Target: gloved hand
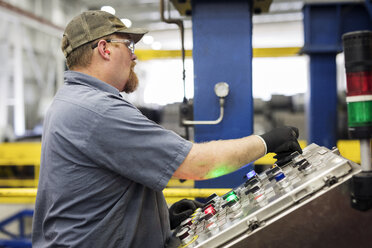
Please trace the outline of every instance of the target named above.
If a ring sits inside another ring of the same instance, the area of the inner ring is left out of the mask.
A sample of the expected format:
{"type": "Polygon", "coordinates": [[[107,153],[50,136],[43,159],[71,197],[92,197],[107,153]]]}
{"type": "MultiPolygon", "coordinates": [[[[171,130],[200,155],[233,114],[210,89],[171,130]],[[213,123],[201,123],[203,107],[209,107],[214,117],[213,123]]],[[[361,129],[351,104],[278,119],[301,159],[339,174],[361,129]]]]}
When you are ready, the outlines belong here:
{"type": "Polygon", "coordinates": [[[266,144],[267,149],[267,153],[272,152],[278,154],[274,158],[279,160],[290,155],[292,153],[296,151],[302,154],[302,150],[297,140],[299,133],[297,127],[284,126],[282,127],[276,128],[260,136],[264,140],[266,144]]]}
{"type": "Polygon", "coordinates": [[[182,221],[188,218],[197,208],[202,207],[203,207],[203,204],[197,201],[185,199],[183,199],[173,204],[169,209],[170,226],[172,230],[173,229],[180,225],[182,221]]]}

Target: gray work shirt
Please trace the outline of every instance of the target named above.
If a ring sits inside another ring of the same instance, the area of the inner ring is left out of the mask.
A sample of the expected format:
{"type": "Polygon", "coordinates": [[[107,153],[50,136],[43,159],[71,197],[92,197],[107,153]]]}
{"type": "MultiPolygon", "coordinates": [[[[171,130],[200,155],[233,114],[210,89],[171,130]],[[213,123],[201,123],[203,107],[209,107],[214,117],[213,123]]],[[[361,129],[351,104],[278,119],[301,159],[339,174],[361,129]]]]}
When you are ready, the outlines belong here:
{"type": "Polygon", "coordinates": [[[58,92],[44,120],[43,131],[40,176],[34,215],[32,237],[33,247],[142,247],[163,247],[170,233],[168,210],[162,191],[174,173],[190,151],[192,143],[183,139],[173,132],[165,129],[143,116],[139,110],[121,97],[117,89],[93,77],[75,71],[66,71],[65,76],[65,84],[58,92]]]}

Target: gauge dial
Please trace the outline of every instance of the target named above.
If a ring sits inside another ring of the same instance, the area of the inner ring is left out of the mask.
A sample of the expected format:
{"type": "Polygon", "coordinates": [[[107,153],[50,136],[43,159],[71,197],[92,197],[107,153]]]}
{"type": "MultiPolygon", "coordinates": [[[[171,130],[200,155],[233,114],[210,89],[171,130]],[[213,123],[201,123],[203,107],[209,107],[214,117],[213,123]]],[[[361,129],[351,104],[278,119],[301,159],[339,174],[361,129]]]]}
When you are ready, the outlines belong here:
{"type": "Polygon", "coordinates": [[[225,82],[220,82],[216,84],[214,88],[215,94],[219,97],[226,97],[228,95],[229,91],[229,85],[225,82]]]}

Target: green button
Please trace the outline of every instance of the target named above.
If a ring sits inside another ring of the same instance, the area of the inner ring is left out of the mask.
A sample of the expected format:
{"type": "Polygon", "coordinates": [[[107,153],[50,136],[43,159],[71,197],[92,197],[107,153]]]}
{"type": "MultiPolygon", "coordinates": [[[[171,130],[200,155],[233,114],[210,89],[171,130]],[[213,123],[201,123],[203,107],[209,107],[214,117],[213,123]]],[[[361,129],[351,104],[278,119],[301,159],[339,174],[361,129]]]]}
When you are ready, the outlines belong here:
{"type": "Polygon", "coordinates": [[[362,101],[360,102],[350,102],[347,104],[348,108],[348,123],[349,127],[366,126],[372,126],[372,101],[362,101]]]}
{"type": "Polygon", "coordinates": [[[232,195],[229,195],[226,199],[227,202],[234,201],[238,201],[238,197],[234,194],[230,194],[232,195]]]}

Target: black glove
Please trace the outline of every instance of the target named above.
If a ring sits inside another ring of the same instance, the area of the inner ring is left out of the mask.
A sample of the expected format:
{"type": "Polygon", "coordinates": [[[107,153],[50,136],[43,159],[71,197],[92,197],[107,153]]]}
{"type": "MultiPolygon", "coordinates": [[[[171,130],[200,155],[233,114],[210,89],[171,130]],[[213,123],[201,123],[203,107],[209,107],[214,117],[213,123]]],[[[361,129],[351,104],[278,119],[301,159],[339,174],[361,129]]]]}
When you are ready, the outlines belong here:
{"type": "Polygon", "coordinates": [[[294,157],[298,156],[300,154],[297,152],[286,152],[282,153],[279,153],[272,158],[276,159],[278,160],[274,163],[277,165],[280,167],[281,167],[292,161],[294,157]]]}
{"type": "Polygon", "coordinates": [[[287,156],[296,151],[302,154],[302,150],[297,140],[299,133],[296,127],[285,126],[283,127],[276,128],[262,135],[260,135],[265,142],[267,149],[267,153],[272,152],[278,154],[273,158],[281,159],[287,156]]]}
{"type": "Polygon", "coordinates": [[[202,207],[203,207],[203,204],[199,202],[191,200],[185,199],[183,199],[173,204],[169,209],[170,226],[172,230],[181,224],[181,222],[189,217],[197,208],[202,207]]]}

